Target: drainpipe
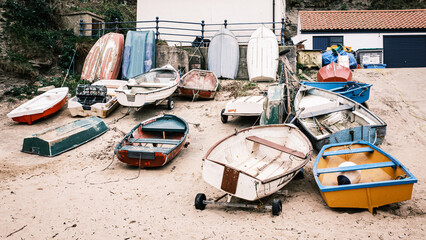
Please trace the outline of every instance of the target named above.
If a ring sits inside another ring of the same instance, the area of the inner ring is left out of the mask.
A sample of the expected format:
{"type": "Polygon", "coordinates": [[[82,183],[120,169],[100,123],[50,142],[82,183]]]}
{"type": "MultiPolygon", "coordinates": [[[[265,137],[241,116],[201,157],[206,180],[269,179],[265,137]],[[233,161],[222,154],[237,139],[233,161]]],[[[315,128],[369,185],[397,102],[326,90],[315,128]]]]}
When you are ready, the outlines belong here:
{"type": "Polygon", "coordinates": [[[272,12],[273,10],[272,14],[272,18],[274,19],[272,19],[273,23],[273,26],[272,24],[274,35],[275,33],[275,0],[273,0],[272,7],[272,12]]]}

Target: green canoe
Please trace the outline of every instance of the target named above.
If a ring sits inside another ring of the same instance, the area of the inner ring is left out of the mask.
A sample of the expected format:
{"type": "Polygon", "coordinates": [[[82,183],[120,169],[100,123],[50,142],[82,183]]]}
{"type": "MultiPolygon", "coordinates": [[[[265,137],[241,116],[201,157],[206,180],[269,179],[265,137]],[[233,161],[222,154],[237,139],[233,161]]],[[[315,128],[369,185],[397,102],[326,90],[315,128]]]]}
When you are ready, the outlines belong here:
{"type": "Polygon", "coordinates": [[[44,156],[55,156],[71,149],[79,146],[105,133],[108,129],[105,123],[98,117],[86,117],[88,118],[81,119],[68,123],[49,128],[38,134],[34,134],[30,137],[25,138],[23,142],[22,152],[32,153],[44,156]]]}

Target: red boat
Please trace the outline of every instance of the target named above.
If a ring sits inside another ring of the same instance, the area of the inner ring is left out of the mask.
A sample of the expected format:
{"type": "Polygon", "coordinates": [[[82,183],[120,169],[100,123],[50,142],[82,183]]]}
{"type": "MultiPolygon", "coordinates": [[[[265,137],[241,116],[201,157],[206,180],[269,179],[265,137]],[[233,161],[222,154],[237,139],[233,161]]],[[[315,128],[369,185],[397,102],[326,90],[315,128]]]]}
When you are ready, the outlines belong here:
{"type": "Polygon", "coordinates": [[[320,82],[342,82],[351,81],[352,79],[352,73],[350,69],[334,62],[331,63],[323,67],[318,71],[317,76],[317,81],[320,82]]]}
{"type": "Polygon", "coordinates": [[[42,118],[45,118],[53,114],[59,110],[65,104],[67,97],[68,91],[68,87],[61,88],[56,88],[48,91],[38,96],[23,104],[6,115],[16,122],[25,122],[31,125],[33,122],[42,118]]]}
{"type": "Polygon", "coordinates": [[[179,83],[178,88],[178,93],[182,96],[186,96],[194,98],[213,99],[215,95],[218,84],[218,80],[214,72],[210,71],[203,70],[197,69],[193,69],[184,75],[179,83]]]}
{"type": "Polygon", "coordinates": [[[120,161],[133,166],[138,166],[141,168],[160,167],[171,161],[187,144],[187,140],[189,129],[188,125],[182,118],[172,115],[165,114],[165,115],[154,117],[143,122],[134,127],[115,148],[114,152],[120,161]]]}

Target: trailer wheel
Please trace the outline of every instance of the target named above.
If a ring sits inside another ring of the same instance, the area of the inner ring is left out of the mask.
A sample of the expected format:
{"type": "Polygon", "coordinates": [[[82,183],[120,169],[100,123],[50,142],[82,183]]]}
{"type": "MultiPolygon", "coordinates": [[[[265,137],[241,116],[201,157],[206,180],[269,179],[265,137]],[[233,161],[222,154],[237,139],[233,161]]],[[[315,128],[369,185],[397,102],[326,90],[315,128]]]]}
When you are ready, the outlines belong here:
{"type": "Polygon", "coordinates": [[[275,199],[273,200],[272,209],[272,214],[275,216],[279,216],[279,215],[282,210],[282,203],[280,199],[275,199]]]}
{"type": "Polygon", "coordinates": [[[222,123],[227,123],[228,120],[228,116],[226,115],[224,115],[225,109],[222,109],[221,114],[221,119],[222,123]]]}
{"type": "Polygon", "coordinates": [[[167,104],[169,110],[172,110],[174,107],[174,102],[173,98],[169,98],[167,104]]]}
{"type": "Polygon", "coordinates": [[[196,195],[195,202],[195,208],[200,210],[204,210],[206,206],[206,204],[202,201],[206,200],[206,195],[203,193],[199,193],[196,195]]]}

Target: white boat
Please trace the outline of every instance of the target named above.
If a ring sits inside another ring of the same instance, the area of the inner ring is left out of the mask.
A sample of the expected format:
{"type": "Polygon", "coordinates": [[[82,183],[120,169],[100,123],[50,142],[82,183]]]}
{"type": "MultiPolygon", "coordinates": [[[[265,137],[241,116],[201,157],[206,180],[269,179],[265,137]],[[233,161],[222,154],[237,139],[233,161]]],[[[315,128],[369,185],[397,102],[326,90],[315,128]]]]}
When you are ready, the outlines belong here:
{"type": "Polygon", "coordinates": [[[127,81],[119,80],[101,80],[91,84],[96,88],[92,88],[88,85],[84,86],[80,86],[77,88],[77,95],[72,98],[68,101],[68,108],[72,116],[96,116],[100,117],[105,118],[113,111],[119,106],[117,99],[115,90],[119,87],[127,83],[127,81]],[[90,93],[90,89],[95,90],[94,92],[90,93]],[[81,91],[79,93],[79,87],[81,91]],[[85,88],[88,91],[84,91],[85,88]]]}
{"type": "Polygon", "coordinates": [[[376,145],[381,144],[386,134],[386,123],[363,106],[349,98],[333,92],[318,88],[302,85],[295,97],[294,104],[298,123],[301,128],[311,140],[315,148],[319,151],[324,145],[329,144],[362,140],[369,142],[376,145]]]}
{"type": "Polygon", "coordinates": [[[208,52],[208,66],[209,70],[215,73],[218,78],[235,79],[237,75],[238,71],[239,59],[239,47],[237,39],[231,31],[225,28],[221,28],[213,37],[209,45],[208,52]]]}
{"type": "Polygon", "coordinates": [[[169,98],[168,105],[169,109],[174,108],[174,103],[170,96],[175,92],[180,78],[178,72],[169,64],[159,68],[153,69],[146,73],[134,77],[128,80],[128,83],[119,87],[116,91],[118,101],[121,105],[131,107],[141,107],[147,104],[155,103],[158,104],[163,100],[169,98]]]}
{"type": "Polygon", "coordinates": [[[278,66],[278,43],[275,34],[270,30],[264,26],[262,26],[255,31],[251,36],[248,46],[247,51],[247,65],[249,77],[250,81],[273,81],[276,79],[276,75],[278,66]]]}
{"type": "Polygon", "coordinates": [[[246,96],[244,97],[240,97],[228,102],[225,107],[221,112],[221,121],[225,124],[228,120],[228,116],[259,116],[262,114],[263,110],[263,105],[265,100],[265,96],[246,96]]]}
{"type": "MultiPolygon", "coordinates": [[[[221,140],[209,149],[203,159],[203,179],[209,184],[218,189],[225,191],[228,195],[233,196],[250,201],[254,201],[272,194],[276,192],[292,180],[310,160],[313,151],[312,146],[307,137],[293,125],[278,124],[280,125],[266,125],[247,128],[239,131],[221,140]]],[[[198,195],[198,200],[203,199],[202,195],[198,195]]],[[[203,201],[198,204],[210,203],[203,201]]],[[[275,204],[272,205],[273,213],[275,204]]]]}
{"type": "Polygon", "coordinates": [[[62,88],[55,88],[44,93],[26,102],[14,110],[7,114],[7,116],[17,122],[25,122],[31,125],[35,121],[39,119],[45,118],[53,114],[59,110],[65,103],[67,98],[68,91],[68,87],[64,87],[62,88]]]}

